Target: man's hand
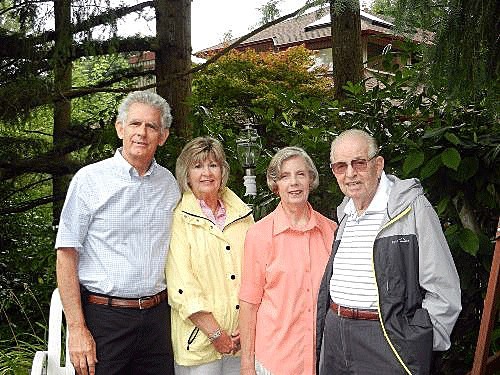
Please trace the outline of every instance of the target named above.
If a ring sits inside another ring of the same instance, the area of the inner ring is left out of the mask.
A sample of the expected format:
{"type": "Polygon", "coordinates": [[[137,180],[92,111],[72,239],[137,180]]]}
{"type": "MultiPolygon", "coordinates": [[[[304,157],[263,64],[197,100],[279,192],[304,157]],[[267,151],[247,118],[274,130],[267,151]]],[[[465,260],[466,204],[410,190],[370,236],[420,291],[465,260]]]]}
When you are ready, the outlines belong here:
{"type": "Polygon", "coordinates": [[[69,330],[69,345],[70,359],[78,375],[95,375],[95,366],[97,362],[96,353],[96,344],[89,330],[85,327],[74,327],[69,330]]]}

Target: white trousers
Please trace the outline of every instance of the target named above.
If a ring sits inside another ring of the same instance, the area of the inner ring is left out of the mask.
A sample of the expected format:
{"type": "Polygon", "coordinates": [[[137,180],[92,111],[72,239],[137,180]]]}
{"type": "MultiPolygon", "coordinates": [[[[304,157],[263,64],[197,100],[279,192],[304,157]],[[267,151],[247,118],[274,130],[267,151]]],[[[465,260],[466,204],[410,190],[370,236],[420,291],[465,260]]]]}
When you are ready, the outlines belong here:
{"type": "Polygon", "coordinates": [[[240,357],[230,356],[225,356],[221,359],[206,364],[191,366],[183,366],[176,364],[174,366],[176,375],[240,375],[240,357]]]}

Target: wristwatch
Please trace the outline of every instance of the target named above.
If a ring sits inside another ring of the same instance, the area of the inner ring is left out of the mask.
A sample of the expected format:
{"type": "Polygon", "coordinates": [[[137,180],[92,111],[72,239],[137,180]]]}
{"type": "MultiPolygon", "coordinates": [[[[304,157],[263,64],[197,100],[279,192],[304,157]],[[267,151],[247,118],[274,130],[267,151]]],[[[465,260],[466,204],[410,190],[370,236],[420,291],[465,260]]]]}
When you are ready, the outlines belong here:
{"type": "Polygon", "coordinates": [[[215,331],[208,335],[208,338],[211,343],[213,342],[222,335],[222,331],[221,331],[220,327],[215,330],[215,331]]]}

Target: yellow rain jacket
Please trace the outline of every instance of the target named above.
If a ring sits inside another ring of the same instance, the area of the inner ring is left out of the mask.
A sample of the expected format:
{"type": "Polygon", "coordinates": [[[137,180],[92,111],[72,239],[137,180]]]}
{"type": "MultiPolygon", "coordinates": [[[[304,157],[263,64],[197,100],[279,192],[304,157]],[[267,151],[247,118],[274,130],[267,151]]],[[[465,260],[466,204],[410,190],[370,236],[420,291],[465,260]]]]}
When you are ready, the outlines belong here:
{"type": "Polygon", "coordinates": [[[221,230],[203,214],[198,199],[190,192],[185,192],[174,213],[171,242],[167,258],[166,275],[169,303],[172,307],[171,318],[172,341],[175,361],[178,365],[188,366],[204,364],[222,358],[221,354],[217,352],[204,333],[191,322],[189,316],[200,311],[211,312],[223,330],[226,330],[229,334],[238,328],[239,312],[239,296],[242,260],[245,236],[248,229],[254,222],[252,212],[246,204],[227,187],[221,196],[226,212],[225,227],[221,230]]]}

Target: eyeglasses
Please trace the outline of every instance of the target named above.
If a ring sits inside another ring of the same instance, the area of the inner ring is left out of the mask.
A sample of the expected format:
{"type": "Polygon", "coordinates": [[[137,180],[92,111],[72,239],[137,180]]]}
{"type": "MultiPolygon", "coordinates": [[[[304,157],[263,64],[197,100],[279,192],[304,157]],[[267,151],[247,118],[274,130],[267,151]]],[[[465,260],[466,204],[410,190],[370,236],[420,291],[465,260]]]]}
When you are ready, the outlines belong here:
{"type": "MultiPolygon", "coordinates": [[[[368,162],[375,158],[378,154],[375,154],[367,160],[365,159],[355,159],[350,161],[350,164],[352,168],[358,172],[362,172],[366,171],[368,166],[368,162]]],[[[330,167],[334,174],[343,174],[347,171],[348,165],[348,163],[344,162],[335,162],[337,163],[332,163],[331,162],[330,167]]]]}

